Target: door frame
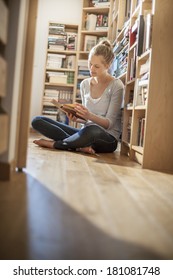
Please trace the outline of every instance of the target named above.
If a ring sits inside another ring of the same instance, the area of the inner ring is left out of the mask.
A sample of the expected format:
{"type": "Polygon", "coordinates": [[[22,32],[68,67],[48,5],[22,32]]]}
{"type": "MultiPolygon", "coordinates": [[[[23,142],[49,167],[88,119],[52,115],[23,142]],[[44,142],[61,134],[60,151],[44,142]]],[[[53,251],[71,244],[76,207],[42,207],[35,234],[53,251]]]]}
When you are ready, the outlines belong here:
{"type": "Polygon", "coordinates": [[[24,62],[22,87],[19,108],[19,112],[18,114],[19,118],[18,124],[16,144],[16,148],[15,167],[20,171],[26,167],[28,142],[29,132],[30,109],[31,104],[32,88],[33,65],[34,59],[35,40],[36,30],[37,15],[38,5],[38,0],[29,0],[28,16],[27,25],[26,39],[25,50],[24,62]]]}

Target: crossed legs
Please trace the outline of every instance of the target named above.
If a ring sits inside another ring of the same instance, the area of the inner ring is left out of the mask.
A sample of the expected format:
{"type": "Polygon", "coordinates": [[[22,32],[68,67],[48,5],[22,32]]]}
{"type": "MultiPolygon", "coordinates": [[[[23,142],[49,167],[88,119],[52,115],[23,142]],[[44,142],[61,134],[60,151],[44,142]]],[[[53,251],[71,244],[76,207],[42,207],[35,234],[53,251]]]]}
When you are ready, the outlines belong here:
{"type": "Polygon", "coordinates": [[[52,140],[40,139],[35,141],[34,139],[34,143],[42,147],[59,149],[64,150],[71,150],[80,151],[88,153],[100,152],[113,152],[117,146],[117,142],[115,138],[107,133],[104,129],[96,125],[90,125],[85,127],[81,129],[77,129],[68,125],[58,122],[52,120],[48,118],[40,116],[33,119],[32,124],[33,128],[43,135],[52,140]]]}

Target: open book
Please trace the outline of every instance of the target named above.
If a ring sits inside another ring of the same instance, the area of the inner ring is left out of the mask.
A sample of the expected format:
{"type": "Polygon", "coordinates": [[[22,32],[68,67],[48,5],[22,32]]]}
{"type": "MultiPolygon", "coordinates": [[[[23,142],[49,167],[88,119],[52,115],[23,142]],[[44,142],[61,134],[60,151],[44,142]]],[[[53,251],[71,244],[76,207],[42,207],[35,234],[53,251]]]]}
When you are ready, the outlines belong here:
{"type": "Polygon", "coordinates": [[[55,99],[52,99],[51,102],[53,104],[59,109],[66,113],[71,114],[77,118],[83,119],[83,118],[77,115],[75,108],[76,104],[62,104],[55,99]]]}

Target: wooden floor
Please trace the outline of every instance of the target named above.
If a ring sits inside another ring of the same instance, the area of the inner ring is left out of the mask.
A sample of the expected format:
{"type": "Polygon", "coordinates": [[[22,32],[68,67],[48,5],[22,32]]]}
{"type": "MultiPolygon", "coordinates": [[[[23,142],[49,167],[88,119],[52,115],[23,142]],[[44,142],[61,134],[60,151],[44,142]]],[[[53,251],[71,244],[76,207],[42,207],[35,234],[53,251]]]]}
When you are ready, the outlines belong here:
{"type": "Polygon", "coordinates": [[[35,146],[32,142],[34,136],[32,134],[29,140],[27,168],[22,172],[16,172],[13,176],[11,182],[0,182],[0,259],[7,259],[173,259],[173,175],[147,170],[142,170],[138,164],[131,162],[125,157],[120,156],[118,151],[112,154],[94,156],[72,152],[53,150],[52,151],[35,146]]]}

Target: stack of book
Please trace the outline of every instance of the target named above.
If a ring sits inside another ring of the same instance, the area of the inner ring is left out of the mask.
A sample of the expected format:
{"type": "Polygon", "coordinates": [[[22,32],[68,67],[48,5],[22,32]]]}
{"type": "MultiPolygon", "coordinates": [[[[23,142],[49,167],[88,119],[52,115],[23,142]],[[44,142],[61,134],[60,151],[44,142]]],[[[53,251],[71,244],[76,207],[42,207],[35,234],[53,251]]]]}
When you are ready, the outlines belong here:
{"type": "Polygon", "coordinates": [[[137,82],[136,98],[136,100],[135,105],[138,106],[142,105],[146,105],[148,94],[148,79],[142,80],[138,79],[137,82]]]}
{"type": "Polygon", "coordinates": [[[88,60],[84,60],[80,59],[78,61],[78,78],[81,78],[82,79],[90,76],[90,73],[88,67],[88,60]]]}
{"type": "Polygon", "coordinates": [[[64,59],[63,68],[71,69],[75,69],[76,65],[76,56],[74,55],[67,55],[65,61],[64,59]]]}
{"type": "Polygon", "coordinates": [[[49,36],[48,39],[48,48],[54,50],[65,50],[67,41],[66,36],[67,35],[59,35],[57,36],[56,34],[56,37],[52,35],[53,36],[49,36]]]}
{"type": "Polygon", "coordinates": [[[74,72],[66,72],[67,76],[67,83],[69,84],[73,84],[74,82],[74,72]]]}
{"type": "Polygon", "coordinates": [[[60,24],[49,25],[48,47],[49,49],[64,50],[76,50],[77,48],[77,33],[75,32],[71,32],[69,31],[65,32],[65,26],[61,24],[60,24]]]}
{"type": "Polygon", "coordinates": [[[51,68],[58,69],[62,67],[63,59],[67,58],[66,57],[66,55],[58,54],[48,54],[47,57],[47,68],[51,68]]]}
{"type": "Polygon", "coordinates": [[[44,97],[48,98],[49,100],[53,98],[57,99],[59,94],[59,91],[56,89],[45,89],[44,93],[44,97]]]}
{"type": "Polygon", "coordinates": [[[108,7],[110,5],[110,1],[108,0],[92,0],[92,4],[96,7],[108,7]]]}
{"type": "Polygon", "coordinates": [[[68,76],[64,73],[66,72],[56,72],[48,71],[46,72],[48,79],[49,83],[55,83],[66,84],[67,82],[67,78],[68,76]]]}
{"type": "Polygon", "coordinates": [[[96,27],[95,29],[98,30],[108,30],[108,15],[100,14],[98,16],[97,14],[96,27]]]}
{"type": "Polygon", "coordinates": [[[86,30],[91,30],[89,31],[96,30],[108,30],[108,15],[102,14],[87,14],[86,21],[86,30]]]}
{"type": "Polygon", "coordinates": [[[65,32],[65,25],[64,24],[56,23],[50,23],[49,26],[49,34],[61,34],[65,32]]]}
{"type": "Polygon", "coordinates": [[[43,107],[42,114],[46,117],[48,117],[54,120],[57,120],[57,109],[56,107],[52,105],[53,106],[47,105],[43,105],[43,107]]]}
{"type": "Polygon", "coordinates": [[[96,26],[97,19],[97,15],[95,14],[87,14],[86,17],[86,30],[91,30],[89,31],[95,30],[96,26]]]}
{"type": "Polygon", "coordinates": [[[77,48],[77,33],[73,32],[66,32],[67,36],[67,40],[66,47],[67,50],[76,50],[77,48]]]}
{"type": "Polygon", "coordinates": [[[46,89],[44,93],[43,100],[43,105],[46,106],[52,106],[52,99],[58,100],[61,103],[72,103],[72,97],[73,91],[69,89],[56,90],[52,89],[46,89]]]}
{"type": "Polygon", "coordinates": [[[56,23],[50,23],[49,26],[48,47],[50,49],[65,50],[67,42],[67,35],[65,31],[65,25],[56,23]]]}

